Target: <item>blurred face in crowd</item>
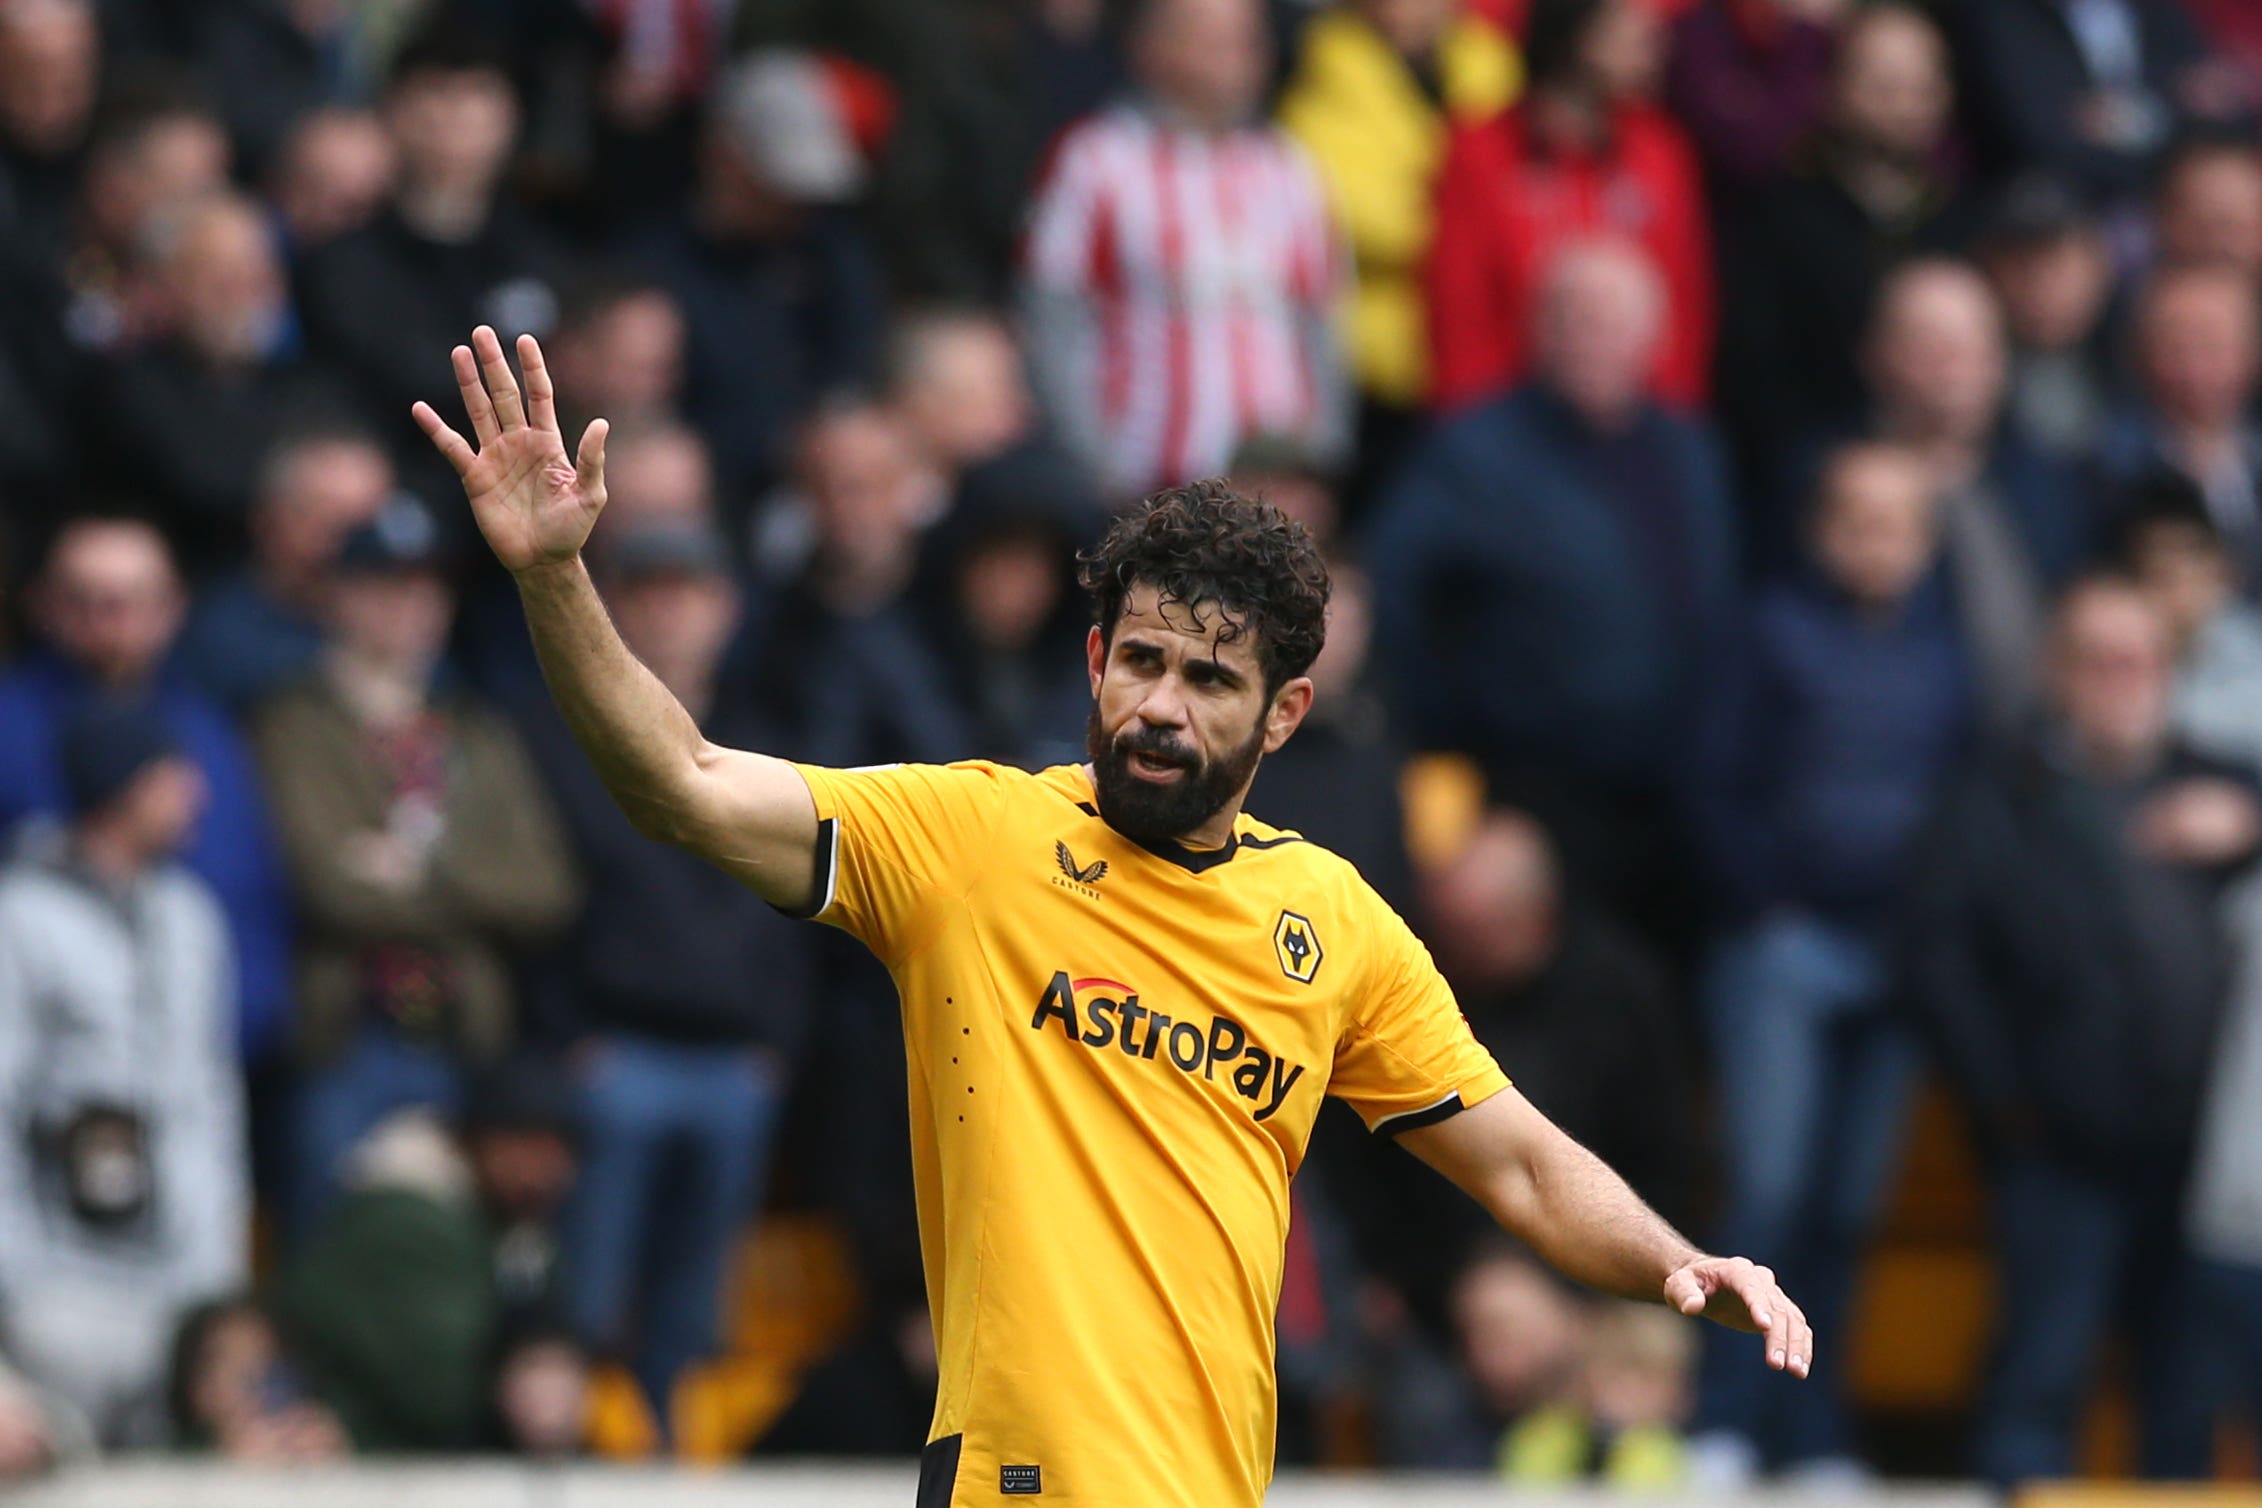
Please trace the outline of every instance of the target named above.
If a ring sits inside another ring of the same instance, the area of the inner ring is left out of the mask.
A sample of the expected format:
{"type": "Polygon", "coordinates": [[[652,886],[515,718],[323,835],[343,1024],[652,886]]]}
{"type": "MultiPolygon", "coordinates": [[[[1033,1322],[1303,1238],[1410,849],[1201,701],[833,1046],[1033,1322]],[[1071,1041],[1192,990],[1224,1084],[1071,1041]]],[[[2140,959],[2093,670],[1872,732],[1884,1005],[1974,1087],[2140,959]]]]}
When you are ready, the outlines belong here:
{"type": "Polygon", "coordinates": [[[1536,319],[1534,362],[1540,377],[1595,426],[1609,428],[1627,421],[1641,407],[1650,386],[1664,313],[1664,291],[1654,268],[1637,248],[1614,242],[1571,247],[1558,257],[1540,291],[1536,319]]]}
{"type": "Polygon", "coordinates": [[[1503,1256],[1477,1260],[1458,1278],[1451,1296],[1452,1315],[1464,1367],[1493,1418],[1509,1418],[1561,1398],[1570,1382],[1580,1337],[1580,1317],[1571,1299],[1531,1261],[1503,1256]]]}
{"type": "Polygon", "coordinates": [[[142,770],[94,817],[147,863],[178,854],[191,839],[207,803],[208,789],[200,769],[185,756],[174,754],[155,761],[142,770]]]}
{"type": "Polygon", "coordinates": [[[1433,53],[1458,10],[1457,0],[1354,0],[1354,8],[1402,56],[1413,58],[1425,57],[1433,53]]]}
{"type": "Polygon", "coordinates": [[[617,628],[630,649],[670,687],[708,684],[738,624],[741,604],[737,588],[726,574],[671,571],[655,572],[612,583],[605,597],[617,628]]]}
{"type": "Polygon", "coordinates": [[[1133,838],[1152,841],[1192,835],[1245,793],[1263,755],[1284,744],[1310,705],[1309,682],[1299,679],[1269,693],[1255,641],[1213,601],[1190,604],[1164,599],[1153,585],[1138,581],[1127,593],[1111,633],[1093,627],[1086,644],[1094,702],[1086,737],[1100,811],[1111,826],[1133,838]]]}
{"type": "Polygon", "coordinates": [[[1936,261],[1911,265],[1892,277],[1881,291],[1866,355],[1867,374],[1886,424],[1900,437],[1921,443],[1947,441],[1978,443],[1992,431],[2002,400],[2005,358],[1999,310],[1990,289],[1978,274],[1962,264],[1936,261]]]}
{"type": "Polygon", "coordinates": [[[1816,504],[1814,548],[1817,561],[1830,581],[1860,605],[1883,609],[1901,603],[1926,575],[1935,555],[1938,528],[1936,498],[1930,473],[1915,456],[1886,446],[1859,446],[1841,453],[1827,468],[1816,504]]]}
{"type": "Polygon", "coordinates": [[[2134,586],[2092,580],[2070,589],[2056,615],[2048,667],[2049,687],[2057,710],[2084,753],[2108,769],[2139,769],[2154,755],[2166,735],[2172,668],[2170,625],[2149,599],[2134,586]]]}
{"type": "Polygon", "coordinates": [[[1911,164],[1921,163],[1937,149],[1954,104],[1947,49],[1937,28],[1917,10],[1894,4],[1861,11],[1846,25],[1835,71],[1831,117],[1841,134],[1861,146],[1911,164]]]}
{"type": "Polygon", "coordinates": [[[548,1127],[486,1127],[470,1137],[466,1150],[483,1204],[504,1224],[548,1222],[562,1207],[578,1173],[578,1159],[571,1141],[548,1127]]]}
{"type": "Polygon", "coordinates": [[[609,443],[607,463],[607,504],[597,527],[612,536],[650,522],[702,522],[712,517],[715,507],[713,467],[708,449],[697,433],[680,425],[669,424],[650,429],[628,429],[609,443]]]}
{"type": "Polygon", "coordinates": [[[2257,372],[2257,322],[2262,316],[2252,285],[2243,276],[2228,271],[2195,269],[2165,274],[2145,291],[2138,318],[2137,367],[2147,399],[2171,425],[2216,428],[2239,424],[2253,396],[2257,372]]]}
{"type": "Polygon", "coordinates": [[[97,242],[122,259],[131,258],[154,225],[226,190],[231,152],[224,130],[213,117],[184,112],[155,119],[130,137],[103,147],[90,160],[81,186],[87,223],[97,242]]]}
{"type": "Polygon", "coordinates": [[[2159,258],[2164,265],[2219,267],[2251,275],[2262,275],[2262,152],[2242,147],[2222,147],[2184,158],[2175,166],[2161,190],[2156,210],[2155,229],[2159,258]]]}
{"type": "Polygon", "coordinates": [[[1456,857],[1423,878],[1423,900],[1440,966],[1454,985],[1473,991],[1512,989],[1533,980],[1553,960],[1559,943],[1561,923],[1560,880],[1552,845],[1542,827],[1526,815],[1503,811],[1488,816],[1456,857]]]}
{"type": "Polygon", "coordinates": [[[454,594],[440,571],[426,568],[335,571],[329,585],[330,619],[339,647],[361,662],[390,669],[413,681],[423,680],[438,663],[454,618],[454,594]]]}
{"type": "Polygon", "coordinates": [[[496,1403],[515,1453],[536,1458],[557,1458],[578,1454],[584,1442],[590,1395],[590,1366],[579,1349],[561,1339],[514,1347],[503,1362],[496,1380],[496,1403]]]}
{"type": "Polygon", "coordinates": [[[606,303],[561,332],[550,357],[562,404],[577,413],[600,414],[618,424],[641,416],[656,418],[671,411],[681,390],[686,332],[682,311],[670,296],[657,288],[633,290],[606,303]]]}
{"type": "Polygon", "coordinates": [[[1047,530],[1032,527],[997,533],[975,543],[959,561],[956,578],[958,607],[976,642],[986,649],[1010,653],[1028,648],[1051,621],[1067,589],[1063,543],[1047,530]]]}
{"type": "Polygon", "coordinates": [[[1587,27],[1579,48],[1579,72],[1602,97],[1615,100],[1642,99],[1654,94],[1664,64],[1664,32],[1654,7],[1643,0],[1606,0],[1587,27]]]}
{"type": "Polygon", "coordinates": [[[1691,1402],[1691,1335],[1688,1327],[1660,1308],[1613,1301],[1593,1322],[1579,1387],[1587,1408],[1598,1423],[1615,1430],[1681,1426],[1686,1420],[1691,1402]]]}
{"type": "Polygon", "coordinates": [[[518,128],[519,112],[515,90],[502,74],[483,68],[455,69],[426,68],[396,82],[385,106],[386,121],[398,152],[402,187],[410,191],[484,200],[491,196],[499,181],[518,128]]]}
{"type": "Polygon", "coordinates": [[[83,141],[96,100],[99,78],[100,35],[93,6],[85,0],[0,0],[0,129],[20,150],[42,159],[62,156],[83,141]]]}
{"type": "Polygon", "coordinates": [[[896,388],[896,409],[936,462],[954,470],[1000,454],[1031,432],[1035,407],[1018,346],[1003,321],[984,316],[934,316],[903,334],[896,388]]]}
{"type": "Polygon", "coordinates": [[[281,1358],[273,1327],[258,1310],[245,1303],[229,1309],[209,1320],[189,1361],[187,1401],[191,1416],[215,1439],[262,1413],[261,1389],[281,1358]]]}
{"type": "Polygon", "coordinates": [[[391,462],[381,447],[362,440],[340,437],[304,441],[272,459],[251,523],[254,547],[264,579],[288,599],[295,599],[327,571],[347,533],[377,515],[396,483],[391,462]]]}
{"type": "Polygon", "coordinates": [[[1270,470],[1235,465],[1232,478],[1236,491],[1271,505],[1296,522],[1300,523],[1323,550],[1337,538],[1341,510],[1334,490],[1325,479],[1307,470],[1270,470]]]}
{"type": "Polygon", "coordinates": [[[2175,645],[2186,645],[2238,590],[2239,574],[2235,561],[2214,533],[2200,523],[2163,520],[2147,522],[2130,542],[2129,564],[2144,591],[2167,622],[2175,645]]]}
{"type": "Polygon", "coordinates": [[[154,674],[179,631],[186,599],[167,547],[156,530],[140,523],[101,521],[72,525],[57,542],[32,602],[39,630],[67,659],[107,686],[135,686],[154,674]]]}
{"type": "Polygon", "coordinates": [[[398,171],[398,158],[392,137],[374,113],[330,107],[312,112],[295,128],[281,150],[268,194],[300,247],[319,246],[370,221],[392,192],[398,171]]]}
{"type": "Polygon", "coordinates": [[[1132,65],[1139,82],[1170,106],[1206,128],[1221,129],[1247,120],[1258,106],[1271,62],[1271,44],[1260,0],[1148,0],[1133,38],[1132,65]]]}
{"type": "Polygon", "coordinates": [[[225,196],[192,209],[161,271],[177,334],[190,349],[214,366],[248,365],[263,361],[274,347],[287,318],[286,285],[267,223],[250,201],[225,196]]]}
{"type": "Polygon", "coordinates": [[[921,475],[908,433],[894,417],[879,408],[864,407],[822,416],[812,424],[803,444],[801,469],[804,486],[816,517],[822,555],[852,575],[895,567],[910,547],[917,529],[916,513],[921,475]]]}
{"type": "Polygon", "coordinates": [[[2112,286],[2113,269],[2110,251],[2101,233],[2088,226],[2063,235],[1995,251],[1987,259],[1988,272],[2001,303],[2011,339],[2025,351],[2054,354],[2077,350],[2095,331],[2112,286]]]}

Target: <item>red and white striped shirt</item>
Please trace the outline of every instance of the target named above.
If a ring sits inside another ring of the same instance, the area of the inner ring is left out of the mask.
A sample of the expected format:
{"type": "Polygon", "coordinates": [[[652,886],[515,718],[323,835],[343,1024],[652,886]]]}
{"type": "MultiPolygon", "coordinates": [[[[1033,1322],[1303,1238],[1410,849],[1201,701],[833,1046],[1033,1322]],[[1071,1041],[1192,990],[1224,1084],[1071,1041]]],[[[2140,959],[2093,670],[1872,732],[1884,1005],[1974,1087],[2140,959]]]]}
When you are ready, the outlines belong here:
{"type": "Polygon", "coordinates": [[[1348,391],[1334,327],[1347,270],[1316,174],[1295,142],[1266,124],[1207,134],[1169,123],[1147,106],[1130,102],[1100,112],[1064,132],[1036,195],[1024,256],[1032,358],[1044,402],[1113,492],[1135,494],[1222,472],[1242,439],[1259,432],[1298,435],[1324,455],[1339,449],[1346,434],[1348,391]]]}

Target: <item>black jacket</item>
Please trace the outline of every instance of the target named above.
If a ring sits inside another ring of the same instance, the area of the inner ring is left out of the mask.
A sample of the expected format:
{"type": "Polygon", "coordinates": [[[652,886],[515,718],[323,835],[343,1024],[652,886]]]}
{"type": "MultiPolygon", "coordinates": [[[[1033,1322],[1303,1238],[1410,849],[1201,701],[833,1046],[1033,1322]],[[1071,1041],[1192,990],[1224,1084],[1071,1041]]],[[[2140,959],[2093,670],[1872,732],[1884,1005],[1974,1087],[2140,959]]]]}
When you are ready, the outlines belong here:
{"type": "Polygon", "coordinates": [[[1948,787],[1919,856],[1908,900],[1903,998],[1927,1033],[1989,1147],[2036,1150],[2109,1174],[2186,1145],[2193,1134],[2205,1068],[2229,976],[2229,942],[2217,914],[2228,872],[2151,863],[2125,837],[2130,813],[2148,797],[2186,778],[2217,777],[2252,785],[2251,772],[2174,747],[2152,777],[2117,791],[2085,779],[2044,744],[1974,765],[1948,787]]]}

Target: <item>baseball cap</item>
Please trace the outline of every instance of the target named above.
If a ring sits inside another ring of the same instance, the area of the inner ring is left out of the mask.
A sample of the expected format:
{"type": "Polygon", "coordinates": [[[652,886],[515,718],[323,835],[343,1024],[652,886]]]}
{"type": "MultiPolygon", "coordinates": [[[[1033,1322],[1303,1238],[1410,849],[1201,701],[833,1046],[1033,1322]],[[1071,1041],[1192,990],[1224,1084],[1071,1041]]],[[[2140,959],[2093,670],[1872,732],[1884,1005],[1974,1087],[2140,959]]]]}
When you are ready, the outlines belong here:
{"type": "Polygon", "coordinates": [[[375,515],[350,531],[341,543],[334,566],[338,571],[371,573],[424,568],[443,569],[451,560],[436,519],[419,499],[401,491],[388,500],[375,515]]]}
{"type": "Polygon", "coordinates": [[[597,563],[608,580],[634,581],[658,575],[727,576],[734,571],[730,553],[721,533],[708,522],[692,520],[666,520],[639,524],[604,542],[598,553],[597,563]]]}
{"type": "Polygon", "coordinates": [[[715,95],[715,117],[756,175],[778,192],[798,201],[820,204],[839,203],[853,198],[863,187],[868,173],[855,131],[830,70],[813,54],[787,50],[765,50],[752,53],[731,67],[719,81],[715,95]]]}
{"type": "Polygon", "coordinates": [[[140,698],[99,697],[76,710],[61,727],[59,756],[66,796],[72,815],[83,816],[105,807],[150,766],[181,751],[179,741],[170,724],[152,703],[140,698]]]}

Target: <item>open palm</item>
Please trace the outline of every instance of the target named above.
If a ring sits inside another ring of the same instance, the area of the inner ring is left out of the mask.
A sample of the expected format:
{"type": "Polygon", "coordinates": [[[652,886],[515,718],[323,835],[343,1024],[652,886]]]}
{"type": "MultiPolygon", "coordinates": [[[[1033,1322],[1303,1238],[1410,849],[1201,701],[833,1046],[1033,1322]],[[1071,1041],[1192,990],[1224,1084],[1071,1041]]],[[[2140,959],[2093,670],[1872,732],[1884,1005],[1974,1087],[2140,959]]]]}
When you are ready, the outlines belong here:
{"type": "Polygon", "coordinates": [[[482,324],[473,332],[471,345],[452,349],[453,368],[477,443],[476,449],[424,402],[415,403],[412,416],[461,478],[479,529],[502,564],[514,574],[574,558],[581,549],[605,503],[603,472],[606,420],[594,419],[585,431],[573,460],[568,459],[557,419],[553,387],[537,341],[521,334],[516,345],[525,376],[526,402],[522,408],[519,388],[495,330],[482,324]]]}

